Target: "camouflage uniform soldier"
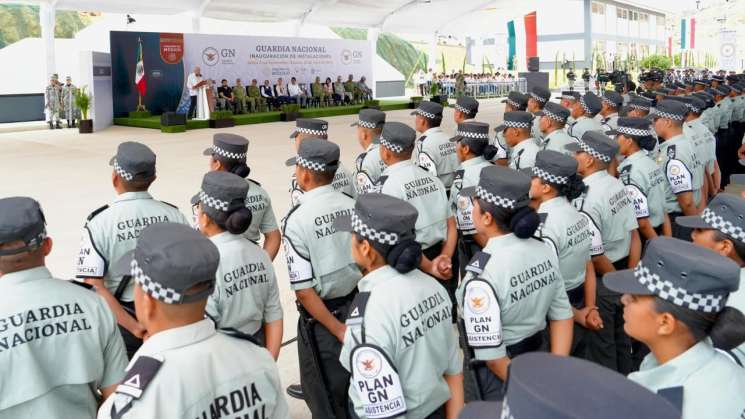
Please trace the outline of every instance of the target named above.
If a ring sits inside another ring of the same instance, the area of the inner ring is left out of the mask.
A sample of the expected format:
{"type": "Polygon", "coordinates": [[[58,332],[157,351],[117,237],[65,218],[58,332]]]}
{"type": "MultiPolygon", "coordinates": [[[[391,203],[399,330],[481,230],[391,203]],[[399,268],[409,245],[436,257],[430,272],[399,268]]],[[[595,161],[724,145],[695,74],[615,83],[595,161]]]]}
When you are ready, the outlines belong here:
{"type": "Polygon", "coordinates": [[[260,90],[256,79],[253,79],[250,86],[247,86],[248,100],[252,101],[252,112],[259,111],[265,111],[267,103],[265,98],[261,96],[260,90]]]}
{"type": "Polygon", "coordinates": [[[75,94],[78,89],[72,82],[71,76],[66,76],[66,82],[62,87],[62,109],[64,116],[67,121],[67,128],[74,128],[76,125],[76,119],[80,118],[80,111],[77,106],[75,100],[75,94]]]}
{"type": "Polygon", "coordinates": [[[235,101],[235,107],[236,113],[240,113],[253,112],[255,109],[255,101],[247,96],[247,89],[242,84],[241,79],[236,79],[236,85],[232,89],[233,96],[235,101]]]}
{"type": "Polygon", "coordinates": [[[46,120],[49,125],[50,129],[61,129],[60,120],[61,104],[62,106],[61,99],[62,93],[57,74],[53,74],[50,79],[50,82],[45,91],[45,110],[46,120]]]}

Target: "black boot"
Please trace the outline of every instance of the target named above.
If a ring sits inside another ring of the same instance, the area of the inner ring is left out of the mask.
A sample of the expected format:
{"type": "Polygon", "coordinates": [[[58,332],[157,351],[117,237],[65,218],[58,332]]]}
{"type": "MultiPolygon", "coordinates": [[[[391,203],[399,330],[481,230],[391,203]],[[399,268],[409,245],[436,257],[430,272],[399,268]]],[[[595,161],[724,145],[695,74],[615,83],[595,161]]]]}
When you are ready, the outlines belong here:
{"type": "Polygon", "coordinates": [[[303,400],[304,400],[304,394],[302,388],[300,384],[292,384],[287,387],[286,391],[289,396],[296,399],[303,400]]]}
{"type": "Polygon", "coordinates": [[[56,121],[56,128],[58,129],[62,129],[62,125],[61,127],[60,121],[56,121]]]}
{"type": "Polygon", "coordinates": [[[72,125],[70,120],[67,120],[67,127],[68,129],[73,127],[72,126],[72,125]]]}
{"type": "Polygon", "coordinates": [[[76,128],[77,127],[76,122],[76,121],[74,118],[71,122],[71,126],[72,128],[76,128]]]}
{"type": "Polygon", "coordinates": [[[48,122],[49,126],[49,129],[52,130],[54,129],[54,126],[52,121],[50,121],[48,122]]]}

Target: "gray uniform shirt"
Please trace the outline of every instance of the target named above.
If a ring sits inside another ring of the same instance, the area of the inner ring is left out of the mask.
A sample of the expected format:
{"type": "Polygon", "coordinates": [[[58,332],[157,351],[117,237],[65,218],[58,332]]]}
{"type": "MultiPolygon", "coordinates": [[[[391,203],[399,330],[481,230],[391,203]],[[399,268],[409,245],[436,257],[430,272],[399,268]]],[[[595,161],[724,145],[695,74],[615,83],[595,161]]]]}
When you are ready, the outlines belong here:
{"type": "Polygon", "coordinates": [[[596,120],[585,115],[584,115],[577,119],[569,125],[567,131],[570,136],[576,139],[581,139],[584,133],[591,130],[596,131],[603,131],[601,124],[596,120]]]}
{"type": "Polygon", "coordinates": [[[683,129],[684,135],[693,140],[694,148],[698,161],[712,174],[714,172],[716,160],[716,138],[702,122],[699,118],[683,124],[683,129]]]}
{"type": "MultiPolygon", "coordinates": [[[[357,194],[354,185],[353,179],[350,173],[340,161],[339,166],[335,174],[331,184],[334,190],[338,191],[352,198],[356,198],[357,194]]],[[[291,186],[290,190],[291,196],[291,203],[292,207],[296,206],[301,202],[300,197],[305,193],[299,186],[295,178],[295,173],[293,172],[291,179],[291,186]]]]}
{"type": "Polygon", "coordinates": [[[206,311],[220,329],[232,328],[251,335],[259,331],[263,325],[281,319],[283,315],[275,272],[266,252],[257,245],[239,235],[224,232],[209,238],[217,246],[220,256],[220,260],[216,276],[215,290],[208,300],[206,311]]]}
{"type": "Polygon", "coordinates": [[[608,131],[612,129],[618,129],[618,120],[619,116],[618,113],[613,113],[604,117],[598,114],[597,116],[601,127],[604,131],[608,131]]]}
{"type": "MultiPolygon", "coordinates": [[[[153,377],[146,384],[143,379],[138,381],[142,393],[140,398],[132,401],[131,407],[121,418],[210,418],[219,416],[232,418],[257,417],[285,419],[289,417],[287,402],[284,397],[276,364],[267,350],[247,341],[216,332],[214,325],[210,320],[206,319],[189,325],[163,331],[152,336],[144,342],[131,361],[128,370],[136,367],[138,359],[143,356],[157,359],[163,363],[153,377]]],[[[126,402],[123,385],[99,408],[98,419],[111,419],[112,405],[126,402]]]]}
{"type": "Polygon", "coordinates": [[[719,121],[719,129],[728,129],[729,124],[732,116],[732,106],[730,98],[726,97],[717,104],[717,106],[719,109],[720,118],[719,121]]]}
{"type": "Polygon", "coordinates": [[[448,202],[445,188],[440,179],[409,161],[402,161],[389,166],[383,171],[381,193],[407,201],[415,207],[419,214],[416,223],[416,240],[426,249],[445,240],[447,231],[447,219],[452,216],[448,202]]]}
{"type": "Polygon", "coordinates": [[[354,175],[355,183],[355,187],[358,194],[362,194],[370,192],[373,190],[386,166],[380,156],[380,145],[376,143],[371,143],[364,152],[358,156],[355,162],[355,170],[354,175]]]}
{"type": "Polygon", "coordinates": [[[459,164],[455,148],[455,143],[450,141],[450,137],[439,127],[427,129],[417,141],[415,145],[415,149],[412,155],[412,161],[433,175],[439,178],[445,186],[448,191],[453,181],[455,172],[459,164]]]}
{"type": "Polygon", "coordinates": [[[511,150],[509,158],[509,167],[516,170],[533,167],[535,163],[536,156],[540,148],[536,142],[536,140],[532,138],[528,138],[515,145],[511,150]]]}
{"type": "Polygon", "coordinates": [[[629,156],[620,163],[618,168],[619,178],[625,186],[628,194],[632,201],[637,219],[648,218],[653,227],[657,227],[664,222],[665,208],[665,177],[659,167],[644,151],[640,150],[629,156]]]}
{"type": "Polygon", "coordinates": [[[703,167],[698,160],[695,153],[693,141],[682,134],[661,143],[657,162],[667,179],[666,188],[666,203],[665,207],[668,213],[681,212],[681,208],[676,197],[679,193],[693,192],[693,200],[696,205],[700,200],[704,176],[703,167]]]}
{"type": "Polygon", "coordinates": [[[278,226],[273,209],[270,197],[266,190],[258,183],[248,178],[249,188],[246,199],[246,207],[250,209],[252,213],[252,221],[243,236],[257,244],[260,240],[262,235],[277,230],[278,226]]]}
{"type": "MultiPolygon", "coordinates": [[[[740,272],[740,286],[737,291],[730,293],[729,297],[727,301],[727,306],[733,307],[745,313],[745,267],[740,272]]],[[[733,355],[739,360],[741,364],[745,365],[745,341],[739,346],[732,350],[733,355]]]]}
{"type": "Polygon", "coordinates": [[[461,162],[451,189],[450,200],[451,213],[455,216],[456,225],[459,231],[465,235],[471,235],[476,233],[471,214],[472,208],[472,201],[470,197],[466,197],[460,196],[460,191],[464,188],[476,186],[478,183],[481,170],[485,167],[493,165],[481,156],[474,158],[461,162]]]}
{"type": "Polygon", "coordinates": [[[574,157],[574,153],[569,151],[565,147],[565,145],[576,142],[576,140],[571,137],[567,134],[565,130],[561,129],[558,129],[550,133],[545,136],[543,144],[543,150],[551,150],[574,157]]]}
{"type": "Polygon", "coordinates": [[[540,204],[538,212],[544,220],[535,235],[546,242],[558,258],[559,266],[567,292],[584,284],[586,272],[586,265],[590,258],[591,237],[590,222],[587,217],[580,214],[565,197],[556,197],[540,204]]]}
{"type": "MultiPolygon", "coordinates": [[[[364,315],[365,343],[376,345],[390,358],[392,364],[397,370],[402,384],[407,410],[406,418],[424,418],[438,408],[451,397],[444,375],[455,375],[461,373],[462,365],[457,337],[452,327],[452,307],[445,289],[430,277],[416,269],[406,274],[399,273],[387,265],[366,274],[359,283],[360,292],[370,292],[364,315]],[[419,311],[425,304],[427,308],[423,314],[419,311]]],[[[350,359],[352,351],[362,339],[361,327],[348,324],[339,360],[349,372],[354,366],[350,359]]],[[[359,418],[365,417],[357,390],[350,385],[349,394],[359,418]]]]}
{"type": "Polygon", "coordinates": [[[582,179],[589,188],[583,195],[573,201],[573,205],[583,214],[589,217],[592,236],[591,256],[595,256],[605,254],[611,262],[615,262],[628,256],[631,239],[631,233],[638,225],[632,202],[620,180],[613,177],[605,170],[601,170],[582,179]]]}
{"type": "MultiPolygon", "coordinates": [[[[487,281],[495,292],[497,302],[491,302],[498,304],[501,315],[502,343],[495,348],[474,348],[475,359],[487,361],[507,356],[506,347],[519,342],[546,328],[547,320],[561,320],[573,318],[573,314],[555,254],[544,243],[531,239],[520,239],[513,234],[489,238],[483,251],[491,256],[478,277],[487,281]]],[[[463,315],[464,293],[468,281],[474,277],[474,272],[468,272],[456,291],[460,314],[463,315]]]]}
{"type": "Polygon", "coordinates": [[[301,196],[299,205],[292,209],[285,218],[283,230],[283,246],[287,264],[291,290],[296,291],[313,287],[321,299],[328,299],[342,297],[352,292],[356,287],[361,275],[351,255],[351,233],[337,233],[333,227],[333,221],[338,216],[352,213],[354,206],[354,199],[336,191],[330,184],[310,190],[301,196]]]}
{"type": "Polygon", "coordinates": [[[114,385],[123,378],[127,362],[126,352],[114,316],[102,298],[95,293],[68,282],[53,278],[46,267],[39,267],[3,275],[0,279],[0,294],[3,302],[0,306],[0,411],[1,419],[38,418],[90,418],[94,416],[98,405],[96,390],[114,385]]]}
{"type": "MultiPolygon", "coordinates": [[[[113,276],[109,270],[110,265],[116,262],[126,253],[135,248],[140,232],[151,224],[165,222],[190,224],[183,214],[174,206],[154,199],[148,192],[128,192],[120,195],[109,205],[93,212],[89,217],[83,229],[81,244],[76,263],[76,278],[103,278],[105,287],[114,295],[123,277],[113,276]]],[[[123,303],[133,301],[134,281],[130,281],[120,299],[123,303]]]]}

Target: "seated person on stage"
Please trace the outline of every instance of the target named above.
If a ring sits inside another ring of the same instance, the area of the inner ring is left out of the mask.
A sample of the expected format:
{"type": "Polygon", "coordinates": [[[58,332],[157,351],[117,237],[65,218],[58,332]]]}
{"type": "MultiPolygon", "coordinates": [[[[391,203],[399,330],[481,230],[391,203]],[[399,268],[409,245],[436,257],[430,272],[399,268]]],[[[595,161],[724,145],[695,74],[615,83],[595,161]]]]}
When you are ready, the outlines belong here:
{"type": "Polygon", "coordinates": [[[274,86],[275,95],[280,106],[281,105],[290,102],[290,98],[287,86],[281,77],[277,79],[277,83],[274,86]]]}
{"type": "Polygon", "coordinates": [[[342,77],[338,75],[336,83],[334,83],[334,100],[338,103],[349,103],[352,98],[352,93],[346,91],[344,82],[342,81],[342,77]]]}
{"type": "Polygon", "coordinates": [[[260,91],[258,84],[257,79],[252,79],[251,85],[246,88],[247,94],[249,99],[253,101],[252,112],[257,111],[265,111],[266,109],[267,100],[263,96],[260,91]]]}
{"type": "Polygon", "coordinates": [[[301,107],[305,107],[307,102],[307,96],[303,90],[297,82],[296,78],[292,76],[290,84],[287,87],[288,93],[290,98],[290,102],[294,102],[301,106],[301,107]]]}
{"type": "Polygon", "coordinates": [[[341,102],[335,98],[334,89],[334,85],[331,78],[327,77],[325,82],[323,85],[323,90],[327,100],[329,103],[333,100],[337,102],[341,102]]]}
{"type": "Polygon", "coordinates": [[[221,85],[217,89],[217,98],[218,108],[224,110],[230,110],[235,112],[235,101],[232,90],[228,84],[228,81],[225,79],[221,79],[221,85]]]}
{"type": "Polygon", "coordinates": [[[234,113],[245,113],[254,110],[254,103],[253,99],[249,98],[246,93],[246,88],[242,84],[241,79],[236,79],[236,85],[232,88],[232,92],[234,99],[234,113]]]}
{"type": "Polygon", "coordinates": [[[326,94],[324,89],[324,85],[320,82],[320,77],[316,77],[314,82],[311,86],[311,92],[313,99],[318,101],[318,104],[327,103],[329,98],[326,94]]]}
{"type": "Polygon", "coordinates": [[[369,88],[366,84],[366,77],[362,76],[360,80],[357,84],[357,87],[360,92],[361,98],[364,100],[368,100],[372,99],[372,89],[369,88]]]}
{"type": "Polygon", "coordinates": [[[276,95],[272,86],[271,85],[269,80],[265,80],[263,85],[260,87],[260,91],[261,97],[265,100],[268,105],[273,108],[277,106],[277,100],[276,95]]]}
{"type": "Polygon", "coordinates": [[[360,97],[359,90],[357,84],[353,79],[353,75],[349,73],[348,80],[344,84],[344,88],[350,100],[358,101],[360,97]]]}

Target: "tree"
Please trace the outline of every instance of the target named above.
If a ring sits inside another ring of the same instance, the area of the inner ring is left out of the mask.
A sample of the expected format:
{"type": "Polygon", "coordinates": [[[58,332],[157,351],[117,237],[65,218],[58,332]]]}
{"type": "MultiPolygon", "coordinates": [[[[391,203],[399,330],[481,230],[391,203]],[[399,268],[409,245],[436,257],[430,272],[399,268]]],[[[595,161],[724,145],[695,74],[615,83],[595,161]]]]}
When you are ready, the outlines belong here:
{"type": "Polygon", "coordinates": [[[642,59],[639,64],[640,67],[646,69],[657,68],[665,70],[671,68],[672,64],[671,59],[663,55],[649,55],[642,59]]]}

